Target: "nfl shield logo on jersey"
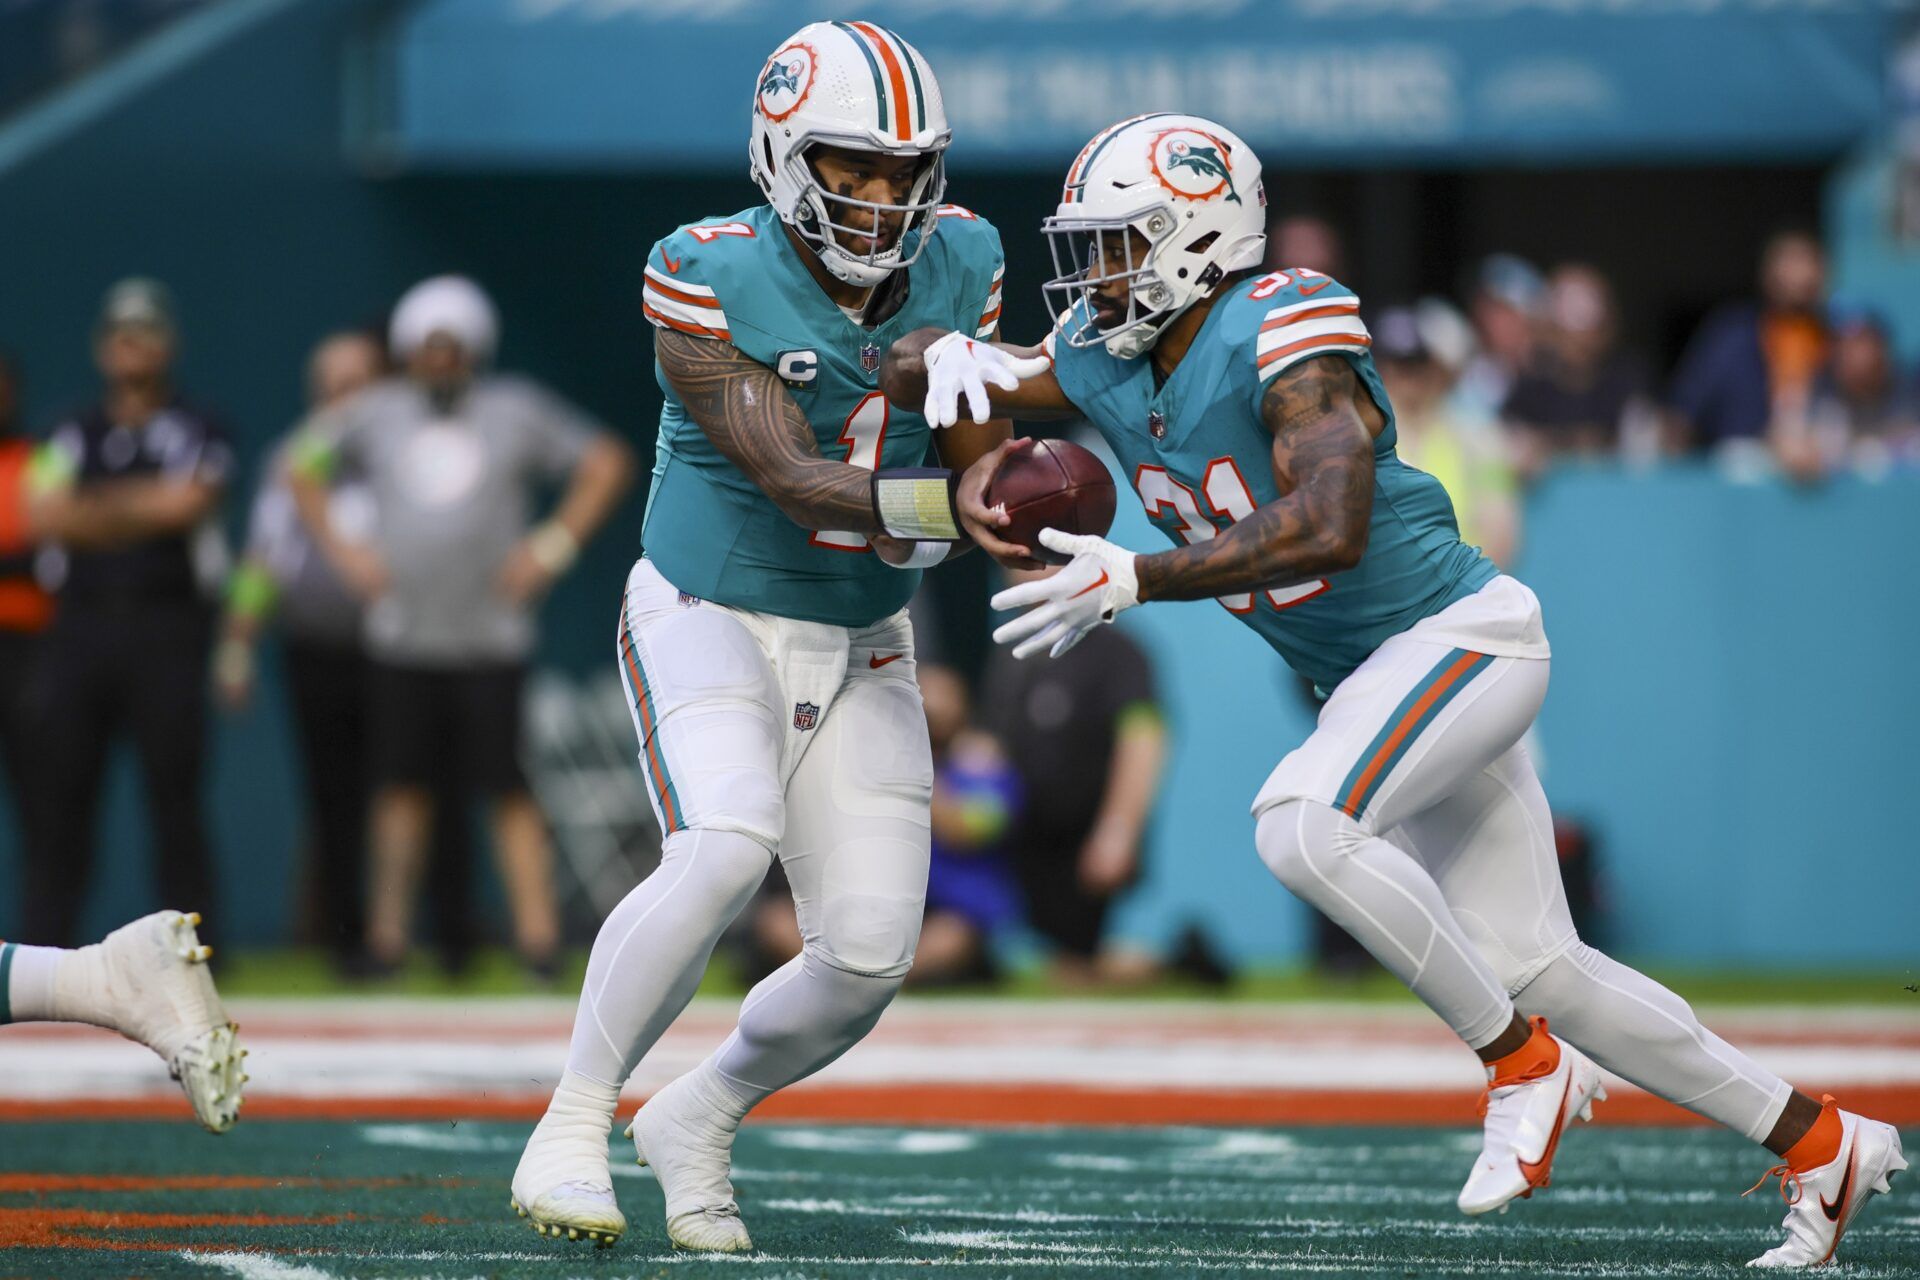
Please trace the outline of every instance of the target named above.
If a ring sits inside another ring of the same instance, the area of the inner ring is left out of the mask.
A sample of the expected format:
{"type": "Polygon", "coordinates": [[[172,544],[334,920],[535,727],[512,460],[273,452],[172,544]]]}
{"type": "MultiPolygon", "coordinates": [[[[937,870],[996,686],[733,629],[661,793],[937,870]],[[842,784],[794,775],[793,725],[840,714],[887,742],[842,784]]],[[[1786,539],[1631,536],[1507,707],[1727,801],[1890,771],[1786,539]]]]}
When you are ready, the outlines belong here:
{"type": "Polygon", "coordinates": [[[869,343],[862,347],[860,354],[860,361],[863,368],[868,375],[874,375],[880,366],[881,356],[881,348],[875,343],[869,343]]]}
{"type": "Polygon", "coordinates": [[[814,729],[817,723],[820,709],[818,705],[810,702],[801,701],[795,703],[793,718],[794,727],[798,730],[807,731],[814,729]]]}
{"type": "Polygon", "coordinates": [[[1148,417],[1148,428],[1151,436],[1156,440],[1164,439],[1166,432],[1165,416],[1160,410],[1151,410],[1148,417]]]}

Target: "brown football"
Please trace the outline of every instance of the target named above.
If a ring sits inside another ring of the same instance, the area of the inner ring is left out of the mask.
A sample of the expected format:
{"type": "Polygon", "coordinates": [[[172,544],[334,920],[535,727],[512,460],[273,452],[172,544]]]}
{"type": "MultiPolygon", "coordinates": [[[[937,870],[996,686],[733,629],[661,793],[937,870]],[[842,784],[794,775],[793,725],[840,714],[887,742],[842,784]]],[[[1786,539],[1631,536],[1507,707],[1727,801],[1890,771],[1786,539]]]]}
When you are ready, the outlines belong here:
{"type": "Polygon", "coordinates": [[[988,505],[1003,505],[1013,522],[999,531],[1004,540],[1029,547],[1037,559],[1058,564],[1070,559],[1043,547],[1037,535],[1049,527],[1071,533],[1105,535],[1111,527],[1116,508],[1115,486],[1106,465],[1090,450],[1063,440],[1042,440],[1006,456],[986,491],[988,505]]]}

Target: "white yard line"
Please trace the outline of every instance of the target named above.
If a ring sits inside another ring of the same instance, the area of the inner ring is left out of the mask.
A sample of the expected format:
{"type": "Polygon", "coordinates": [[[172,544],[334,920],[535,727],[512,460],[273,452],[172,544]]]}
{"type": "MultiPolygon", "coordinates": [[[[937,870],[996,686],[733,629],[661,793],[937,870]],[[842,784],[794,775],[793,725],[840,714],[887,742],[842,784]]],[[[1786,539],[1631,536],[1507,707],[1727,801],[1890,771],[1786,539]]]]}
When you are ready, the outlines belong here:
{"type": "Polygon", "coordinates": [[[191,1263],[224,1271],[240,1280],[338,1280],[337,1274],[312,1267],[285,1262],[272,1255],[252,1252],[227,1252],[219,1253],[183,1251],[177,1256],[191,1263]]]}

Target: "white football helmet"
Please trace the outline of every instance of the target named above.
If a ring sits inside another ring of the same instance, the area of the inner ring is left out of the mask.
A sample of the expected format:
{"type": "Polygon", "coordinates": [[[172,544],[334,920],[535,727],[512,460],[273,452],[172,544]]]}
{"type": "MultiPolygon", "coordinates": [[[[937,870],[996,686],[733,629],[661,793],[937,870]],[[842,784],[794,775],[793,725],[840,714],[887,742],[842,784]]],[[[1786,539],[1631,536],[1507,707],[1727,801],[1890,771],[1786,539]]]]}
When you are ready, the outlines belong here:
{"type": "Polygon", "coordinates": [[[1076,348],[1102,343],[1116,356],[1129,360],[1147,351],[1170,322],[1203,297],[1228,273],[1260,265],[1265,249],[1265,199],[1259,159],[1237,135],[1208,119],[1179,113],[1154,113],[1128,119],[1099,132],[1081,151],[1071,166],[1057,211],[1042,223],[1053,253],[1056,277],[1043,286],[1051,313],[1060,313],[1082,303],[1088,320],[1064,327],[1060,338],[1076,348]],[[1128,284],[1125,317],[1101,323],[1096,293],[1122,280],[1128,284]],[[1149,245],[1144,257],[1135,258],[1127,247],[1130,228],[1149,245]]]}
{"type": "Polygon", "coordinates": [[[944,153],[951,135],[933,70],[919,52],[891,31],[868,22],[823,21],[809,24],[784,41],[763,66],[756,84],[750,141],[750,172],[777,212],[819,254],[826,268],[841,280],[869,287],[916,260],[936,226],[936,209],[944,196],[944,153]],[[888,154],[927,157],[905,204],[893,207],[825,191],[810,161],[810,150],[821,145],[888,154]],[[901,233],[886,250],[860,255],[843,248],[832,232],[870,233],[880,213],[906,212],[901,233]]]}

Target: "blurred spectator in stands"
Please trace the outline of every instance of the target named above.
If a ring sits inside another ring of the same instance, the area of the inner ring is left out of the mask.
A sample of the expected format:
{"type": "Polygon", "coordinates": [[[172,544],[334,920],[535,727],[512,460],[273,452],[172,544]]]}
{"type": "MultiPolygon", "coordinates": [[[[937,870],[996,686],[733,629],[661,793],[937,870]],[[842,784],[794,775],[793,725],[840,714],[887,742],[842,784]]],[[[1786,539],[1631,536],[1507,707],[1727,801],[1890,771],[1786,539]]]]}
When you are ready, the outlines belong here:
{"type": "Polygon", "coordinates": [[[1627,434],[1645,435],[1652,425],[1646,368],[1638,357],[1617,345],[1616,319],[1610,287],[1598,270],[1583,264],[1562,264],[1551,272],[1543,299],[1538,338],[1500,413],[1511,436],[1516,464],[1522,477],[1530,482],[1556,459],[1572,456],[1592,458],[1617,455],[1627,434]]]}
{"type": "Polygon", "coordinates": [[[1158,792],[1167,745],[1150,659],[1123,630],[1101,626],[1062,657],[1046,662],[1019,662],[997,653],[987,679],[984,722],[1006,748],[1020,780],[1025,803],[1008,842],[1008,853],[1025,899],[1028,922],[1055,947],[1054,977],[1069,985],[1085,985],[1116,975],[1111,967],[1103,969],[1102,943],[1111,906],[1139,878],[1146,825],[1158,792]]]}
{"type": "Polygon", "coordinates": [[[1495,421],[1522,369],[1531,357],[1543,286],[1539,274],[1527,261],[1510,254],[1494,254],[1481,263],[1470,305],[1470,314],[1477,347],[1456,382],[1453,395],[1455,412],[1465,421],[1495,421]]]}
{"type": "Polygon", "coordinates": [[[625,492],[633,469],[631,451],[578,410],[529,381],[490,372],[499,324],[490,299],[469,279],[441,276],[416,285],[395,307],[389,345],[406,370],[315,419],[303,435],[289,479],[303,522],[342,578],[367,604],[364,636],[373,661],[372,729],[377,782],[372,813],[373,861],[367,919],[367,947],[376,963],[397,966],[409,949],[420,874],[431,827],[453,816],[436,810],[431,785],[441,759],[451,753],[465,791],[485,796],[521,961],[541,977],[553,974],[560,937],[548,835],[519,761],[522,683],[535,638],[534,607],[625,492]],[[335,466],[356,467],[365,477],[375,510],[372,544],[355,543],[333,524],[327,481],[335,466]],[[555,512],[537,525],[530,518],[536,485],[566,484],[555,512]]]}
{"type": "Polygon", "coordinates": [[[935,762],[935,781],[931,804],[932,848],[926,913],[909,982],[921,986],[992,980],[997,975],[987,946],[992,935],[1021,919],[1021,896],[1003,849],[1022,800],[1019,780],[1001,745],[989,734],[972,725],[969,693],[963,677],[953,668],[923,663],[918,670],[935,762]]]}
{"type": "Polygon", "coordinates": [[[1801,413],[1790,400],[1777,405],[1768,439],[1783,470],[1796,479],[1809,482],[1849,466],[1873,473],[1894,464],[1920,461],[1920,388],[1897,367],[1885,318],[1869,308],[1837,304],[1828,314],[1830,353],[1801,413]]]}
{"type": "Polygon", "coordinates": [[[42,806],[34,821],[40,839],[29,855],[26,924],[40,942],[78,944],[106,763],[115,739],[127,734],[138,752],[157,859],[157,906],[218,911],[204,816],[208,664],[215,623],[215,595],[227,564],[216,513],[233,463],[225,429],[209,412],[180,396],[171,379],[179,335],[171,297],[156,280],[128,278],[108,291],[95,334],[95,358],[106,387],[100,400],[54,428],[32,504],[36,526],[60,551],[47,561],[58,599],[33,697],[42,806]]]}
{"type": "Polygon", "coordinates": [[[1471,339],[1463,320],[1449,305],[1430,298],[1417,307],[1384,308],[1368,325],[1374,339],[1372,353],[1395,413],[1399,457],[1439,480],[1452,499],[1463,540],[1482,549],[1502,569],[1512,567],[1520,530],[1515,474],[1504,437],[1493,423],[1464,421],[1450,396],[1471,339]]]}
{"type": "Polygon", "coordinates": [[[42,636],[52,619],[52,600],[36,579],[34,561],[36,535],[28,516],[28,491],[36,444],[25,432],[21,412],[22,390],[18,368],[11,357],[0,352],[0,771],[4,772],[23,846],[32,849],[33,839],[26,835],[39,797],[32,776],[37,753],[30,717],[29,693],[36,677],[42,636]]]}
{"type": "Polygon", "coordinates": [[[1776,233],[1764,246],[1760,267],[1760,302],[1729,305],[1711,314],[1691,340],[1673,379],[1669,401],[1677,418],[1676,433],[1689,448],[1708,449],[1733,441],[1761,441],[1775,415],[1802,415],[1826,355],[1826,335],[1822,320],[1826,283],[1825,255],[1814,237],[1800,231],[1776,233]]]}
{"type": "Polygon", "coordinates": [[[1273,270],[1302,268],[1338,278],[1344,277],[1346,267],[1342,237],[1336,228],[1326,219],[1311,214],[1298,214],[1274,218],[1268,228],[1267,268],[1273,270]]]}

